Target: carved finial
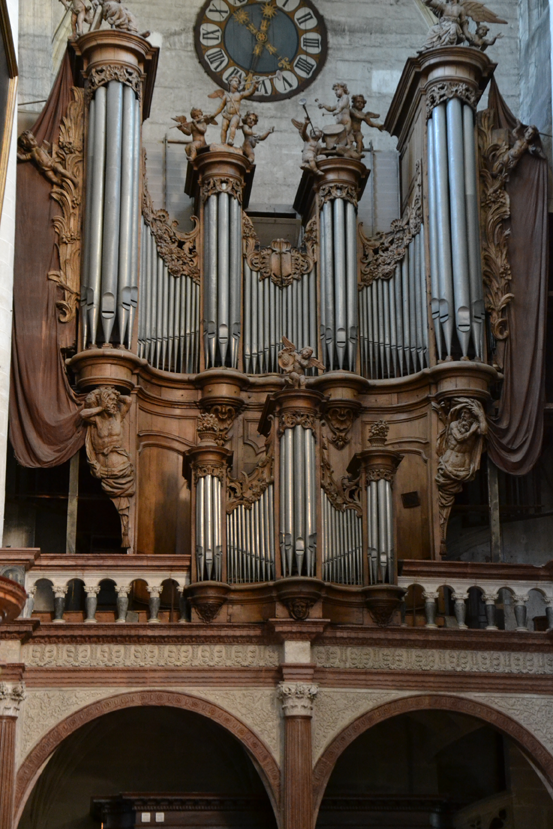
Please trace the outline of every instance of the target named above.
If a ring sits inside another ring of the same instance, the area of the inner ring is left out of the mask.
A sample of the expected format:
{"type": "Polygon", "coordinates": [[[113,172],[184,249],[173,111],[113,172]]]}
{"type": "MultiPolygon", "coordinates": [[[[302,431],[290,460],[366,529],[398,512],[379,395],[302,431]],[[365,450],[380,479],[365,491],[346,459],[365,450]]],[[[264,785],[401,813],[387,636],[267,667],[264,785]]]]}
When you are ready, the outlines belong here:
{"type": "Polygon", "coordinates": [[[382,421],[373,422],[370,427],[369,445],[373,446],[381,446],[385,445],[389,431],[389,425],[386,421],[382,421]]]}

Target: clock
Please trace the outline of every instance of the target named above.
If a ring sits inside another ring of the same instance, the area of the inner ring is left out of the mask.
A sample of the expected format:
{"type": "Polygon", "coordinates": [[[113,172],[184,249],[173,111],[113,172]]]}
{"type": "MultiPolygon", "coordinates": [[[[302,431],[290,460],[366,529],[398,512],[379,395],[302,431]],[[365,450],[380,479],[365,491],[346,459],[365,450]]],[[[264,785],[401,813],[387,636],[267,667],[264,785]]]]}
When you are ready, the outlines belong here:
{"type": "Polygon", "coordinates": [[[208,0],[201,9],[195,25],[195,45],[201,63],[213,80],[227,90],[230,79],[237,76],[244,81],[249,75],[262,79],[253,100],[268,101],[288,98],[301,92],[312,82],[324,65],[327,49],[327,34],[323,18],[310,0],[208,0]]]}

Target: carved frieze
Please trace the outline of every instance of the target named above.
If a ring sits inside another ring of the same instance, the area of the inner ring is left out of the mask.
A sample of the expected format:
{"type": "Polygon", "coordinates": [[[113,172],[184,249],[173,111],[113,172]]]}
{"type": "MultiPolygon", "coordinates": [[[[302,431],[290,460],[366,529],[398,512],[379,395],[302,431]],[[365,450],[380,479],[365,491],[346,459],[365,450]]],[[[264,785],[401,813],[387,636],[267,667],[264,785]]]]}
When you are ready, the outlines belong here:
{"type": "Polygon", "coordinates": [[[422,168],[421,163],[417,161],[413,198],[403,217],[392,222],[390,231],[386,233],[379,233],[370,239],[366,237],[359,226],[359,232],[362,248],[360,275],[361,286],[368,286],[376,279],[390,279],[395,273],[396,267],[404,257],[409,244],[420,231],[423,219],[422,206],[422,168]]]}
{"type": "Polygon", "coordinates": [[[357,189],[354,185],[336,184],[323,184],[319,190],[319,207],[321,208],[326,202],[338,199],[342,199],[351,203],[356,209],[358,204],[358,193],[357,189]]]}
{"type": "Polygon", "coordinates": [[[307,717],[311,717],[313,713],[313,703],[319,691],[318,685],[312,684],[281,682],[277,688],[278,697],[281,702],[283,713],[285,717],[298,716],[307,717]]]}
{"type": "Polygon", "coordinates": [[[144,219],[155,239],[158,254],[166,264],[170,274],[175,277],[187,276],[199,284],[200,279],[199,254],[197,243],[200,227],[198,220],[195,216],[191,217],[194,224],[193,230],[186,233],[177,230],[178,222],[170,220],[169,213],[163,209],[155,210],[148,189],[146,173],[146,157],[144,153],[143,194],[142,214],[144,219]]]}
{"type": "Polygon", "coordinates": [[[426,104],[427,118],[431,117],[433,109],[438,105],[454,98],[458,98],[469,105],[475,110],[478,101],[478,97],[475,88],[463,82],[451,81],[440,81],[431,85],[426,92],[426,104]]]}
{"type": "Polygon", "coordinates": [[[91,97],[94,91],[100,87],[114,80],[131,87],[137,95],[140,101],[142,94],[142,84],[144,76],[138,69],[120,64],[104,64],[100,66],[92,68],[87,77],[88,82],[87,97],[91,97]]]}
{"type": "Polygon", "coordinates": [[[229,477],[227,481],[227,512],[231,513],[236,507],[242,505],[249,509],[262,495],[270,484],[274,482],[274,464],[273,443],[270,436],[266,443],[265,453],[254,469],[249,475],[242,471],[242,480],[229,477]]]}
{"type": "Polygon", "coordinates": [[[299,249],[293,247],[287,239],[274,239],[269,247],[260,248],[258,238],[250,218],[244,213],[243,224],[244,254],[251,270],[258,273],[260,281],[269,278],[279,287],[284,288],[312,271],[317,260],[317,228],[316,219],[312,219],[307,226],[302,245],[299,249]]]}
{"type": "Polygon", "coordinates": [[[228,176],[211,176],[204,181],[201,188],[201,195],[202,203],[205,203],[210,196],[220,193],[226,193],[239,201],[240,205],[242,202],[242,184],[238,179],[228,176]]]}
{"type": "Polygon", "coordinates": [[[17,717],[19,713],[22,703],[26,697],[25,687],[24,683],[15,683],[0,682],[0,717],[17,717]]]}

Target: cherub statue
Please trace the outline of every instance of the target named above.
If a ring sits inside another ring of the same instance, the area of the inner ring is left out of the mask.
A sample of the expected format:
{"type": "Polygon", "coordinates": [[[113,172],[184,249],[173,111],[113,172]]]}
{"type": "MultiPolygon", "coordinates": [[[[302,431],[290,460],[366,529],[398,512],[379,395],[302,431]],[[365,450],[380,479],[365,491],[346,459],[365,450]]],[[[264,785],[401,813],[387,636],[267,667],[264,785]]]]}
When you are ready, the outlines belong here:
{"type": "Polygon", "coordinates": [[[537,142],[539,138],[539,130],[535,125],[525,126],[518,119],[512,133],[515,140],[513,145],[508,148],[505,144],[503,151],[499,153],[494,163],[493,172],[495,176],[506,176],[516,167],[523,155],[527,152],[541,158],[545,158],[542,148],[537,142]]]}
{"type": "Polygon", "coordinates": [[[63,184],[63,179],[67,179],[76,185],[78,181],[70,172],[66,170],[62,164],[55,160],[55,151],[52,150],[52,146],[48,141],[44,141],[42,147],[40,147],[34,135],[30,130],[26,130],[21,135],[18,140],[19,147],[17,155],[19,161],[32,161],[43,176],[52,184],[60,186],[63,184]]]}
{"type": "Polygon", "coordinates": [[[293,124],[299,132],[304,143],[302,154],[302,162],[300,166],[303,170],[310,171],[319,176],[324,174],[317,168],[317,160],[322,146],[321,142],[323,137],[322,131],[314,127],[308,116],[304,121],[300,122],[291,118],[293,124]]]}
{"type": "Polygon", "coordinates": [[[123,432],[122,423],[131,405],[132,400],[130,396],[120,394],[113,386],[102,386],[92,391],[87,397],[85,404],[86,408],[81,411],[81,418],[87,422],[86,447],[88,462],[93,476],[101,481],[102,488],[113,501],[120,515],[122,532],[122,547],[126,548],[130,547],[129,530],[129,519],[130,499],[135,493],[135,473],[129,454],[123,446],[123,432]]]}
{"type": "MultiPolygon", "coordinates": [[[[135,34],[139,34],[138,24],[135,15],[131,12],[122,4],[122,0],[100,0],[102,7],[102,18],[113,28],[135,34]]],[[[146,37],[151,33],[147,31],[140,34],[142,37],[146,37]]]]}
{"type": "Polygon", "coordinates": [[[324,109],[334,114],[336,123],[344,127],[344,137],[337,142],[334,149],[343,148],[352,149],[354,142],[353,127],[350,108],[349,90],[345,83],[337,82],[333,86],[337,101],[336,105],[327,105],[319,102],[315,99],[320,109],[324,109]]]}
{"type": "Polygon", "coordinates": [[[432,49],[447,46],[461,45],[465,43],[481,48],[469,28],[469,18],[478,23],[490,23],[504,24],[508,22],[500,18],[493,12],[481,3],[474,0],[422,0],[438,17],[439,21],[430,30],[425,44],[418,54],[432,49]]]}
{"type": "Polygon", "coordinates": [[[71,11],[72,38],[75,39],[84,33],[84,24],[90,25],[93,23],[96,9],[100,0],[93,0],[92,4],[85,0],[60,0],[66,9],[71,11]]]}
{"type": "Polygon", "coordinates": [[[199,149],[207,146],[205,136],[208,125],[217,125],[217,121],[213,116],[203,113],[201,109],[197,108],[193,108],[190,113],[190,122],[184,115],[173,117],[173,120],[177,122],[176,128],[185,135],[192,136],[192,141],[187,143],[185,147],[185,151],[189,160],[194,160],[199,149]]]}
{"type": "Polygon", "coordinates": [[[304,388],[306,380],[305,372],[308,368],[314,367],[325,371],[325,365],[313,356],[313,348],[309,347],[304,347],[298,353],[295,346],[287,337],[283,336],[282,339],[284,347],[278,354],[278,361],[280,368],[285,372],[285,384],[294,388],[304,388]]]}
{"type": "Polygon", "coordinates": [[[472,37],[472,45],[484,52],[488,47],[493,45],[497,40],[503,37],[502,32],[490,38],[486,37],[489,32],[489,27],[483,23],[479,23],[472,37]]]}
{"type": "Polygon", "coordinates": [[[362,155],[364,147],[361,127],[363,122],[368,126],[380,130],[384,130],[384,125],[373,122],[372,118],[380,118],[379,114],[374,113],[369,111],[363,112],[367,102],[363,95],[354,95],[352,98],[352,106],[350,110],[350,115],[352,124],[353,136],[358,154],[362,155]]]}
{"type": "Polygon", "coordinates": [[[252,111],[248,111],[242,119],[242,124],[241,128],[244,135],[244,141],[241,149],[248,160],[253,163],[255,162],[255,156],[254,149],[259,142],[266,140],[268,136],[274,132],[275,128],[272,127],[261,135],[254,132],[254,128],[257,124],[259,119],[256,113],[252,111]]]}
{"type": "Polygon", "coordinates": [[[221,143],[233,146],[236,132],[240,124],[240,108],[242,100],[255,94],[259,85],[259,80],[254,79],[242,88],[240,79],[235,75],[229,82],[229,92],[219,89],[209,95],[208,98],[221,98],[221,104],[214,113],[212,117],[222,114],[221,143]]]}

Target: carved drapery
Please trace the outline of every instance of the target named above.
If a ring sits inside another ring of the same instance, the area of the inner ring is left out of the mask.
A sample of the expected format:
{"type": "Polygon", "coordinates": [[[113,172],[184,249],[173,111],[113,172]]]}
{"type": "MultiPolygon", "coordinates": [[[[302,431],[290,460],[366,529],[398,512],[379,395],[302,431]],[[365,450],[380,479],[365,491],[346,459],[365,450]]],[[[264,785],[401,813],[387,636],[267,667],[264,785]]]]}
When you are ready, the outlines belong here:
{"type": "Polygon", "coordinates": [[[358,190],[354,185],[336,184],[326,184],[321,186],[318,192],[319,202],[319,210],[328,201],[338,199],[342,199],[351,203],[356,209],[358,204],[358,190]]]}
{"type": "Polygon", "coordinates": [[[203,182],[201,189],[201,197],[202,203],[205,203],[210,196],[220,193],[226,193],[236,199],[242,204],[242,194],[243,184],[237,179],[232,177],[220,176],[211,176],[203,182]]]}
{"type": "Polygon", "coordinates": [[[327,441],[323,438],[321,449],[321,486],[333,507],[342,512],[348,509],[354,509],[361,517],[362,513],[362,509],[360,501],[360,480],[359,476],[353,478],[349,476],[344,477],[339,484],[334,478],[332,467],[328,454],[328,446],[327,441]]]}
{"type": "Polygon", "coordinates": [[[255,502],[261,497],[270,484],[274,483],[274,464],[273,443],[270,437],[266,443],[265,453],[254,469],[250,474],[242,472],[242,479],[236,479],[229,476],[227,480],[227,513],[230,513],[239,506],[243,505],[246,509],[250,509],[255,502]]]}
{"type": "Polygon", "coordinates": [[[143,199],[142,212],[144,220],[149,227],[156,241],[157,252],[167,266],[169,273],[175,277],[188,276],[196,282],[200,283],[199,254],[197,244],[200,228],[197,217],[191,216],[194,226],[193,230],[187,233],[176,230],[179,222],[170,220],[169,213],[163,209],[155,210],[148,189],[146,171],[146,156],[144,153],[143,182],[143,199]]]}
{"type": "Polygon", "coordinates": [[[478,97],[475,89],[471,86],[463,82],[447,81],[441,81],[431,85],[426,92],[426,109],[427,119],[431,118],[433,109],[440,104],[450,100],[453,98],[458,98],[469,105],[475,110],[478,101],[478,97]]]}
{"type": "Polygon", "coordinates": [[[87,77],[88,82],[87,95],[88,98],[92,97],[93,92],[100,87],[114,80],[131,87],[137,95],[138,99],[141,100],[143,81],[145,77],[138,69],[132,67],[119,64],[107,64],[92,68],[87,77]]]}
{"type": "Polygon", "coordinates": [[[404,257],[407,249],[414,237],[419,233],[423,219],[422,206],[422,167],[420,161],[416,164],[416,173],[413,197],[411,202],[402,218],[392,222],[390,231],[386,233],[380,233],[370,239],[365,236],[359,225],[359,233],[362,245],[360,276],[361,286],[368,286],[376,279],[390,279],[395,273],[396,267],[404,257]]]}
{"type": "Polygon", "coordinates": [[[247,214],[243,214],[243,225],[244,255],[251,270],[258,273],[260,281],[269,278],[279,287],[284,288],[312,271],[317,260],[317,230],[316,217],[307,224],[302,246],[298,249],[293,247],[287,239],[276,239],[272,241],[270,246],[261,248],[253,224],[247,214]]]}

